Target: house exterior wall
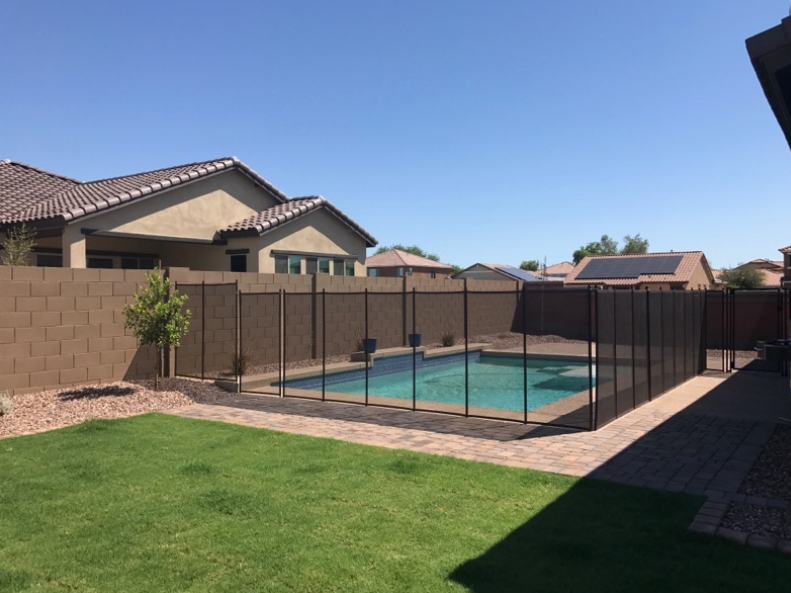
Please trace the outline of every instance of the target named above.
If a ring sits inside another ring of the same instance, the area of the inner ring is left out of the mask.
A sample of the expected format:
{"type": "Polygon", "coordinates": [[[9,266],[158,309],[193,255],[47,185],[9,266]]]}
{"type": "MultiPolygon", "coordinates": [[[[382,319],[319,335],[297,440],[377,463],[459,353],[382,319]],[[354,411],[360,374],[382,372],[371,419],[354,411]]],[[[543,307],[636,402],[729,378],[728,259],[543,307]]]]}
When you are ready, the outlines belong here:
{"type": "MultiPolygon", "coordinates": [[[[376,270],[376,276],[379,277],[391,277],[390,278],[401,277],[408,274],[406,270],[409,266],[394,266],[390,267],[381,267],[371,268],[376,270]],[[400,276],[398,272],[400,268],[403,272],[400,276]]],[[[416,267],[412,266],[410,276],[415,277],[432,278],[432,268],[425,267],[416,267]]],[[[451,271],[443,268],[437,269],[435,267],[435,278],[445,278],[451,275],[451,271]]]]}
{"type": "Polygon", "coordinates": [[[81,227],[137,235],[188,239],[213,240],[218,230],[277,204],[276,200],[239,171],[230,170],[190,183],[151,197],[138,200],[120,208],[116,208],[93,217],[80,219],[72,224],[81,227]]]}
{"type": "Polygon", "coordinates": [[[355,256],[355,276],[365,276],[366,241],[325,209],[319,209],[308,213],[297,219],[267,233],[261,237],[258,252],[258,272],[263,273],[275,273],[275,260],[272,254],[272,250],[286,252],[321,253],[355,256]]]}

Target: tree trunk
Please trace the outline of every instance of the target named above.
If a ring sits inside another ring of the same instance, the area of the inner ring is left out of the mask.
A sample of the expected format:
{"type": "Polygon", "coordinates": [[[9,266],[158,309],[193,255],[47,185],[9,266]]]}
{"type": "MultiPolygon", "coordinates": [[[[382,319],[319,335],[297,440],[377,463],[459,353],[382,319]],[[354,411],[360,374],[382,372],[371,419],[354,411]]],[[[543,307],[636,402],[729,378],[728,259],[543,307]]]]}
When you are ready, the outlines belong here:
{"type": "Polygon", "coordinates": [[[154,390],[159,392],[159,377],[161,368],[162,352],[160,348],[156,348],[156,367],[154,381],[154,390]]]}

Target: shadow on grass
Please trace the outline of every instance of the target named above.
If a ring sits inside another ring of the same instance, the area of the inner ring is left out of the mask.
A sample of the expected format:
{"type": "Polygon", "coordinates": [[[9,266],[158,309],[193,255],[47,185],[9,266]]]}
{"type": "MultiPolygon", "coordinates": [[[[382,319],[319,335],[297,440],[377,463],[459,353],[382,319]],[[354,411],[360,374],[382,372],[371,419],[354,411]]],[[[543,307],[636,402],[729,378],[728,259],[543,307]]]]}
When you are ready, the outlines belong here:
{"type": "Polygon", "coordinates": [[[687,531],[706,494],[716,500],[738,489],[774,429],[777,411],[785,407],[788,396],[787,379],[763,373],[736,373],[682,411],[667,419],[590,474],[609,481],[584,479],[479,556],[460,564],[448,576],[474,593],[503,593],[513,591],[727,591],[788,591],[788,558],[776,553],[733,545],[720,539],[687,531]]]}
{"type": "Polygon", "coordinates": [[[85,399],[97,399],[103,397],[119,397],[131,395],[135,393],[135,389],[130,387],[124,387],[110,385],[106,386],[87,386],[61,392],[59,398],[65,401],[85,399]]]}

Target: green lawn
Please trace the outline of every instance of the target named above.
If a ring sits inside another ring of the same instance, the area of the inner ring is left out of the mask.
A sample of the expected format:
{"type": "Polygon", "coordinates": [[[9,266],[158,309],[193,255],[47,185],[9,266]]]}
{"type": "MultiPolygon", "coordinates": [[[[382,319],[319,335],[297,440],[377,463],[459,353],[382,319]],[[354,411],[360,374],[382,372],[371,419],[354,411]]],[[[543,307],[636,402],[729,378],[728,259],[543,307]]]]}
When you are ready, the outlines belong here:
{"type": "Polygon", "coordinates": [[[181,591],[420,592],[472,590],[476,592],[545,591],[591,592],[788,591],[791,558],[732,545],[685,531],[702,499],[542,473],[154,414],[123,420],[93,422],[49,433],[0,441],[0,591],[181,591]]]}

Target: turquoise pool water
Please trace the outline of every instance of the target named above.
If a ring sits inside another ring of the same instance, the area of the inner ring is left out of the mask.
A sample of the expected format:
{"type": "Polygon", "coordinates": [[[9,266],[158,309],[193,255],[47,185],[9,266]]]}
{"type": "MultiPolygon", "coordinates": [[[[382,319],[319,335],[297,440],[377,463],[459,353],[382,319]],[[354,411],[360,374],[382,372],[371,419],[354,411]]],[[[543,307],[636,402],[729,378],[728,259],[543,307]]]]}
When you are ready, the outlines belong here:
{"type": "MultiPolygon", "coordinates": [[[[518,411],[524,410],[523,361],[521,357],[510,358],[484,355],[478,359],[469,361],[469,406],[518,411]]],[[[588,362],[540,359],[527,359],[528,394],[528,410],[532,410],[589,389],[588,362]]],[[[465,377],[463,360],[457,359],[446,364],[418,367],[416,375],[416,399],[420,402],[432,402],[465,405],[465,377]]],[[[369,375],[368,392],[370,396],[404,399],[412,399],[413,375],[410,362],[410,368],[378,375],[373,373],[369,375]]],[[[326,386],[325,391],[365,395],[365,378],[358,375],[346,381],[336,376],[326,386]]]]}

